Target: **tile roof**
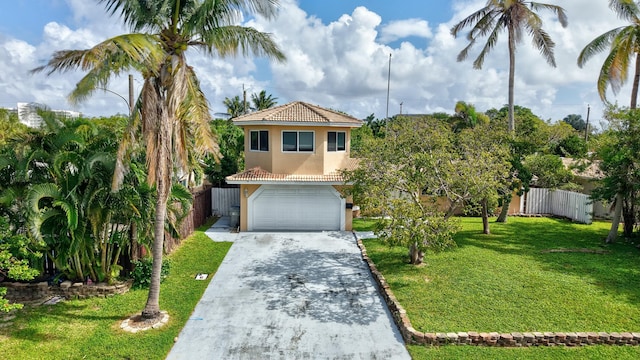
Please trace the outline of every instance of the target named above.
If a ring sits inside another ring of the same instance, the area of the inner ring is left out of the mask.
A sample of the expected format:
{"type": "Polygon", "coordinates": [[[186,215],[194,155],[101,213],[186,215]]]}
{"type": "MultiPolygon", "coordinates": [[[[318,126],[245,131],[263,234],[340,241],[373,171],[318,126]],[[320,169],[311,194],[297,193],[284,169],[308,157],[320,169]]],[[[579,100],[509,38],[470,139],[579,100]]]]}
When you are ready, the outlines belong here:
{"type": "Polygon", "coordinates": [[[570,158],[562,157],[561,158],[564,166],[572,172],[574,176],[586,179],[600,179],[604,178],[604,174],[600,168],[600,161],[598,160],[590,161],[570,158]]]}
{"type": "Polygon", "coordinates": [[[361,126],[363,122],[351,116],[332,110],[327,109],[300,101],[296,101],[283,105],[243,115],[233,119],[234,124],[241,125],[248,123],[262,122],[277,123],[289,123],[293,122],[297,123],[320,124],[330,125],[335,124],[357,127],[361,126]]]}
{"type": "MultiPolygon", "coordinates": [[[[263,183],[267,182],[272,183],[300,183],[311,182],[316,183],[320,182],[335,183],[344,183],[344,179],[339,171],[335,171],[328,174],[320,175],[288,174],[275,174],[258,167],[254,167],[243,172],[226,177],[227,182],[234,183],[263,183]]],[[[347,169],[350,170],[354,169],[357,164],[357,159],[349,159],[347,165],[347,169]]]]}

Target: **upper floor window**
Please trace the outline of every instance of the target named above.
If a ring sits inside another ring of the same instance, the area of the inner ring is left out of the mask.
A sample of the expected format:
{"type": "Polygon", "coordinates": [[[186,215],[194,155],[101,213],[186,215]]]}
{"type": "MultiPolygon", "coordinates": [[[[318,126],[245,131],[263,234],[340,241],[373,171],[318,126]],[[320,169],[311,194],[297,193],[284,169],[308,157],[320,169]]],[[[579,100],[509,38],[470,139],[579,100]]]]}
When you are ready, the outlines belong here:
{"type": "Polygon", "coordinates": [[[328,140],[327,151],[331,152],[340,151],[346,151],[346,132],[342,132],[328,131],[328,140]]]}
{"type": "Polygon", "coordinates": [[[310,131],[282,131],[282,151],[287,152],[314,152],[314,132],[310,131]]]}
{"type": "Polygon", "coordinates": [[[268,131],[264,130],[251,130],[250,133],[250,150],[255,151],[269,151],[269,138],[268,131]]]}

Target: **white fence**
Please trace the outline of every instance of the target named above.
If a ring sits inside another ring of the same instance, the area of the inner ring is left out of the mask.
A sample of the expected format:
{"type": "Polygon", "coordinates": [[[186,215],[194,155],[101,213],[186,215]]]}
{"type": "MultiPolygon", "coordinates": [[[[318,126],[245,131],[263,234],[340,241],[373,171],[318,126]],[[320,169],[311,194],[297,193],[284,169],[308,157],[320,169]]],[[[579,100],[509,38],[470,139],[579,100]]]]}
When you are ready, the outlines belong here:
{"type": "Polygon", "coordinates": [[[212,212],[214,215],[229,216],[231,206],[240,206],[240,188],[217,188],[213,187],[212,190],[212,212]]]}
{"type": "Polygon", "coordinates": [[[555,190],[536,188],[531,188],[527,194],[523,213],[528,214],[549,214],[569,218],[577,222],[588,224],[592,223],[593,203],[589,196],[584,194],[562,190],[555,190]]]}

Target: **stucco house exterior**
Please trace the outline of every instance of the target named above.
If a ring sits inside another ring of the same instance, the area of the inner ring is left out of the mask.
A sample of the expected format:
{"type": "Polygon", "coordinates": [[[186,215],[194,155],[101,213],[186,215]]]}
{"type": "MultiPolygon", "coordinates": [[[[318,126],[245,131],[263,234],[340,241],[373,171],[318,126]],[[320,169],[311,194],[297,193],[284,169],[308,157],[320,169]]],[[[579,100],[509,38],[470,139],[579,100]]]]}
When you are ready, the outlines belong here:
{"type": "Polygon", "coordinates": [[[355,168],[357,162],[350,157],[351,129],[361,127],[363,122],[348,115],[306,103],[297,101],[291,103],[241,116],[232,120],[234,124],[243,128],[245,137],[245,171],[226,178],[228,184],[240,184],[240,231],[287,231],[352,230],[352,203],[341,195],[340,190],[345,184],[339,170],[355,168]]]}

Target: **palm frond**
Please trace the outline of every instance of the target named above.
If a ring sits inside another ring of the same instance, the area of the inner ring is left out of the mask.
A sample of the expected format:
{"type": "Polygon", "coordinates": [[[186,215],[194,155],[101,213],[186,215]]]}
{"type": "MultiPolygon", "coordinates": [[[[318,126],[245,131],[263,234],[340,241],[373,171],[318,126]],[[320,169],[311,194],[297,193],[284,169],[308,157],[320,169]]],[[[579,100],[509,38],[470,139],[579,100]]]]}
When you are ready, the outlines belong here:
{"type": "Polygon", "coordinates": [[[635,1],[631,0],[609,0],[609,7],[617,14],[620,19],[626,20],[633,23],[638,23],[640,15],[640,9],[635,1]]]}
{"type": "Polygon", "coordinates": [[[256,56],[269,58],[281,62],[286,60],[285,56],[274,41],[271,34],[261,32],[253,28],[234,25],[218,27],[203,35],[202,39],[198,41],[193,41],[188,44],[199,48],[210,54],[216,53],[223,57],[230,56],[235,56],[239,53],[245,56],[252,54],[256,56]]]}
{"type": "Polygon", "coordinates": [[[616,36],[627,27],[620,27],[606,32],[603,34],[597,37],[584,47],[584,48],[578,56],[577,63],[579,67],[583,67],[589,59],[590,59],[595,55],[604,51],[610,47],[611,43],[616,36]]]}

